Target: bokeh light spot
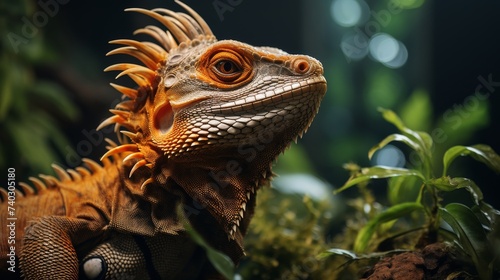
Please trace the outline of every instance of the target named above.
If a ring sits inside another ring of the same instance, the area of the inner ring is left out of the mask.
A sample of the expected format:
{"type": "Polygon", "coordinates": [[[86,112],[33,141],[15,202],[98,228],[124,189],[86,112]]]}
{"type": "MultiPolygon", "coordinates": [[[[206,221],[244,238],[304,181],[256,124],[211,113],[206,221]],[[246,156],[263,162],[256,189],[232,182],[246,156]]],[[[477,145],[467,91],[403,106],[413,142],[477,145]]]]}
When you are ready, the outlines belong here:
{"type": "Polygon", "coordinates": [[[369,47],[369,52],[372,58],[390,68],[398,68],[404,65],[408,58],[408,52],[404,44],[392,37],[391,35],[383,33],[378,33],[373,36],[370,40],[369,47]]]}
{"type": "Polygon", "coordinates": [[[373,36],[370,41],[369,48],[370,53],[373,58],[381,63],[385,63],[389,62],[394,59],[397,55],[399,51],[399,45],[398,41],[391,36],[384,33],[380,33],[373,36]]]}
{"type": "Polygon", "coordinates": [[[374,164],[376,165],[380,165],[392,167],[404,167],[406,160],[404,155],[402,151],[398,148],[392,145],[386,145],[386,146],[377,152],[374,158],[374,164]]]}
{"type": "Polygon", "coordinates": [[[362,8],[359,2],[355,0],[333,0],[331,7],[331,14],[335,22],[340,25],[345,27],[349,27],[354,26],[359,23],[362,17],[362,8]]]}
{"type": "Polygon", "coordinates": [[[391,61],[383,63],[385,65],[388,67],[393,68],[398,68],[404,65],[406,62],[408,58],[408,52],[404,44],[398,41],[399,46],[399,50],[397,54],[391,61]]]}

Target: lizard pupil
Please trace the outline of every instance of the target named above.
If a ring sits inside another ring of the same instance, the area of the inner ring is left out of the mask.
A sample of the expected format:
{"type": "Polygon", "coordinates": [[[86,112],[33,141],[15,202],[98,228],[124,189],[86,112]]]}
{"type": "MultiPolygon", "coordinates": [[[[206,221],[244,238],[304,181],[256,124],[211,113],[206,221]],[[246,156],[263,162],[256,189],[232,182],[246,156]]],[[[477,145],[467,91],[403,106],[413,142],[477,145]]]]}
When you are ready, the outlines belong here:
{"type": "Polygon", "coordinates": [[[238,68],[235,64],[235,63],[229,60],[222,60],[224,61],[219,61],[217,65],[217,69],[223,74],[232,74],[240,70],[238,68]]]}

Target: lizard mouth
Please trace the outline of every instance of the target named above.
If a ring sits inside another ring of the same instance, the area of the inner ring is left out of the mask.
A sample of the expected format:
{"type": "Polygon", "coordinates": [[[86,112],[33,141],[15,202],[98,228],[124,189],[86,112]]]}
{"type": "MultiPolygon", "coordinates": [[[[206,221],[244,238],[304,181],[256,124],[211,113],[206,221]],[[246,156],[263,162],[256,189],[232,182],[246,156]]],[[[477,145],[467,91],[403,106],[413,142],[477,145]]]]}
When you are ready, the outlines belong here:
{"type": "Polygon", "coordinates": [[[265,108],[277,106],[283,103],[284,100],[296,100],[297,102],[301,102],[302,97],[309,94],[317,94],[319,99],[326,93],[326,79],[322,76],[315,76],[310,79],[305,81],[292,83],[288,85],[271,91],[263,92],[235,101],[223,104],[213,109],[218,111],[221,113],[235,113],[235,111],[252,111],[258,108],[265,108]]]}

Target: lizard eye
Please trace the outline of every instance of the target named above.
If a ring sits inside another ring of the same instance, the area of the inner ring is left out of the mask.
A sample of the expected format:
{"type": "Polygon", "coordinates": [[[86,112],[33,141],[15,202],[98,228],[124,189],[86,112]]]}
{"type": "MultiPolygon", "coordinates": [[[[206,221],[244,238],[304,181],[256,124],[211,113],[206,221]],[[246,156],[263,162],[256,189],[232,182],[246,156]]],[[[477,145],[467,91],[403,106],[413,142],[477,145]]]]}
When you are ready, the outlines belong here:
{"type": "Polygon", "coordinates": [[[241,64],[232,59],[225,57],[214,60],[211,67],[212,68],[213,78],[221,82],[230,83],[236,81],[243,73],[241,64]]]}
{"type": "Polygon", "coordinates": [[[230,60],[219,60],[215,65],[215,69],[221,76],[225,76],[227,78],[232,78],[232,76],[240,75],[241,74],[241,70],[239,66],[234,62],[230,60]]]}
{"type": "Polygon", "coordinates": [[[197,65],[197,78],[220,89],[230,89],[239,87],[251,81],[254,75],[253,58],[251,53],[242,49],[237,48],[228,44],[219,44],[209,49],[200,57],[200,61],[197,65]]]}
{"type": "Polygon", "coordinates": [[[216,82],[228,85],[235,85],[245,80],[248,76],[251,71],[251,66],[248,60],[243,56],[237,52],[230,50],[221,51],[214,54],[210,57],[208,67],[208,73],[211,79],[216,82]]]}

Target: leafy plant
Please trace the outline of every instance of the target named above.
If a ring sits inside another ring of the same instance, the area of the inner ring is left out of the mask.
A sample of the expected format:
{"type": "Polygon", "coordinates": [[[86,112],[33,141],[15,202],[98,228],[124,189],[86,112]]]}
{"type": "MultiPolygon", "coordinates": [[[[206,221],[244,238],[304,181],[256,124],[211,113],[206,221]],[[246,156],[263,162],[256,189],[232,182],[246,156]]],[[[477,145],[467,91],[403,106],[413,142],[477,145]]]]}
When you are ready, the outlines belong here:
{"type": "Polygon", "coordinates": [[[180,220],[182,220],[187,232],[196,244],[205,250],[208,260],[221,275],[225,279],[324,279],[336,274],[336,267],[341,264],[332,265],[333,261],[318,257],[327,245],[324,232],[325,228],[322,224],[331,219],[330,215],[335,215],[329,207],[331,201],[327,199],[318,200],[310,197],[297,194],[284,193],[279,187],[267,187],[259,191],[258,204],[251,226],[245,240],[245,248],[248,256],[243,259],[239,266],[236,266],[228,256],[209,245],[203,238],[189,223],[180,206],[177,210],[180,220]]]}
{"type": "Polygon", "coordinates": [[[433,167],[435,146],[432,137],[427,133],[410,129],[403,122],[393,111],[381,109],[382,117],[400,131],[388,136],[370,150],[368,154],[370,159],[378,151],[393,142],[399,142],[409,147],[417,157],[410,168],[399,168],[384,166],[377,166],[362,168],[350,166],[351,176],[337,193],[357,185],[364,189],[371,179],[388,179],[388,196],[393,204],[371,216],[358,233],[353,246],[355,252],[345,253],[348,251],[331,249],[326,254],[347,256],[354,260],[370,251],[376,251],[377,247],[388,242],[411,233],[421,232],[412,245],[415,249],[438,241],[450,242],[456,246],[464,259],[474,266],[480,279],[491,279],[493,274],[499,272],[500,236],[497,223],[500,212],[485,202],[481,190],[471,179],[460,177],[451,177],[447,170],[458,156],[470,156],[500,174],[500,156],[488,146],[482,144],[471,146],[455,146],[448,149],[442,157],[442,176],[435,176],[433,167]],[[455,192],[462,189],[471,195],[470,202],[466,204],[454,202],[445,203],[446,193],[455,192]],[[403,192],[415,193],[415,197],[409,200],[398,199],[403,192]],[[404,225],[395,226],[399,222],[404,225]],[[411,188],[417,191],[411,192],[411,188]]]}
{"type": "Polygon", "coordinates": [[[322,251],[329,246],[326,232],[327,224],[336,214],[331,212],[332,201],[324,198],[320,201],[306,195],[286,193],[275,184],[272,188],[267,187],[259,190],[257,205],[253,219],[245,240],[245,248],[248,256],[243,259],[238,269],[238,273],[245,279],[331,279],[336,272],[336,267],[340,264],[335,264],[333,259],[326,260],[318,258],[322,251]]]}

